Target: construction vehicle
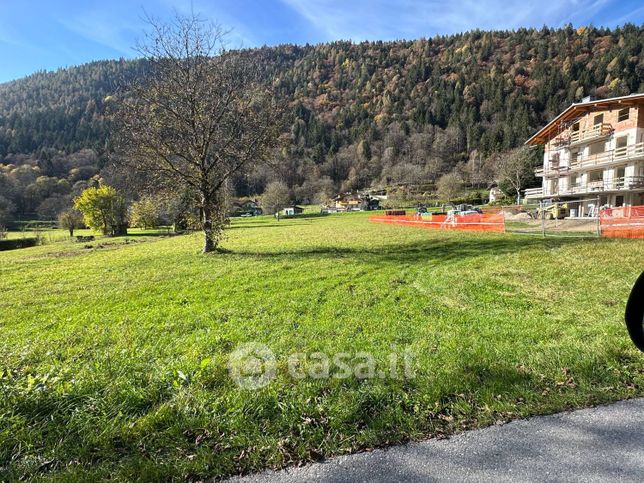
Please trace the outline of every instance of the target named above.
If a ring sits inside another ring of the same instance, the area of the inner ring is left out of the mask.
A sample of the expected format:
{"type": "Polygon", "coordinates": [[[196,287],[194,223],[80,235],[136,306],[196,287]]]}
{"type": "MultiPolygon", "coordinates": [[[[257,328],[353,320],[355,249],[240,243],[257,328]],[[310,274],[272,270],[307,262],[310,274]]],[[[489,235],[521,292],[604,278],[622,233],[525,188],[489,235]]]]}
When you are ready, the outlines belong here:
{"type": "Polygon", "coordinates": [[[570,210],[568,204],[554,199],[544,199],[537,209],[531,212],[530,215],[533,219],[541,219],[542,217],[548,220],[563,219],[570,215],[570,210]]]}

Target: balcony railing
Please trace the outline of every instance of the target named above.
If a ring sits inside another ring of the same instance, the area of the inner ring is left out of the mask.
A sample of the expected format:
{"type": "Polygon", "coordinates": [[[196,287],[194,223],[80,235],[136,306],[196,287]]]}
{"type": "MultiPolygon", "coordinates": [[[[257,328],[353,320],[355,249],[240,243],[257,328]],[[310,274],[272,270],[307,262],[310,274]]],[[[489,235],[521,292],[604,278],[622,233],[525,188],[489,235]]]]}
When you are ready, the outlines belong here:
{"type": "Polygon", "coordinates": [[[640,158],[644,158],[644,141],[633,145],[629,145],[612,150],[596,154],[578,158],[571,162],[569,166],[559,166],[559,164],[553,165],[550,162],[546,168],[542,167],[536,169],[534,174],[538,177],[559,175],[563,171],[574,171],[588,169],[636,159],[640,158]]]}
{"type": "Polygon", "coordinates": [[[604,137],[609,135],[613,133],[613,128],[611,124],[605,123],[595,124],[592,128],[585,130],[581,131],[575,131],[570,134],[570,140],[569,144],[571,145],[579,143],[587,142],[604,137]]]}
{"type": "MultiPolygon", "coordinates": [[[[644,176],[629,176],[605,180],[600,180],[590,181],[585,184],[577,184],[569,186],[565,189],[559,189],[557,186],[554,191],[549,193],[544,193],[532,195],[529,197],[552,196],[558,196],[593,193],[601,192],[631,190],[644,188],[644,176]]],[[[526,197],[528,197],[528,190],[526,190],[526,197]]]]}
{"type": "Polygon", "coordinates": [[[552,146],[559,148],[562,147],[589,142],[593,140],[608,136],[614,132],[612,125],[608,123],[599,123],[589,129],[576,131],[566,130],[560,134],[551,141],[552,146]]]}
{"type": "Polygon", "coordinates": [[[579,158],[570,164],[570,171],[575,170],[595,167],[644,157],[644,141],[633,145],[629,145],[612,150],[579,158]]]}
{"type": "Polygon", "coordinates": [[[539,187],[540,188],[534,188],[526,189],[524,193],[525,198],[537,198],[542,196],[543,194],[543,188],[539,187]]]}

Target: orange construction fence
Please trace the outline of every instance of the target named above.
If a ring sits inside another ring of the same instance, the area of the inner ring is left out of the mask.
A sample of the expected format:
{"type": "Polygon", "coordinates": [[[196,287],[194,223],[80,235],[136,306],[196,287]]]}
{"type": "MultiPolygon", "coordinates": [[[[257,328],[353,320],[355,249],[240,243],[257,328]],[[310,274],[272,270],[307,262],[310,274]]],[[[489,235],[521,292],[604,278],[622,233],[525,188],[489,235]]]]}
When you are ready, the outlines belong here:
{"type": "Polygon", "coordinates": [[[368,221],[376,223],[399,224],[431,229],[459,230],[476,231],[499,232],[505,232],[505,220],[503,214],[477,213],[458,215],[432,214],[431,213],[420,215],[371,215],[368,221]]]}
{"type": "Polygon", "coordinates": [[[601,236],[615,238],[644,238],[644,206],[627,206],[616,208],[607,208],[600,211],[600,226],[601,236]]]}

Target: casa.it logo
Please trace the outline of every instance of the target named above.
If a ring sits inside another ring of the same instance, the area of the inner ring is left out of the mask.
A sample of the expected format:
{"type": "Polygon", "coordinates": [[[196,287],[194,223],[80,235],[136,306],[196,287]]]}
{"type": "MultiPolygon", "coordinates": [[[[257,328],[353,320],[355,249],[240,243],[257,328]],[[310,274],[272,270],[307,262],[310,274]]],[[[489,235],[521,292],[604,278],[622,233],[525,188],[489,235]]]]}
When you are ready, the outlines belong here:
{"type": "Polygon", "coordinates": [[[258,389],[267,385],[275,378],[276,372],[276,361],[275,356],[271,349],[265,345],[260,343],[245,343],[237,347],[237,349],[230,354],[228,367],[230,376],[237,385],[239,387],[243,389],[258,389]]]}

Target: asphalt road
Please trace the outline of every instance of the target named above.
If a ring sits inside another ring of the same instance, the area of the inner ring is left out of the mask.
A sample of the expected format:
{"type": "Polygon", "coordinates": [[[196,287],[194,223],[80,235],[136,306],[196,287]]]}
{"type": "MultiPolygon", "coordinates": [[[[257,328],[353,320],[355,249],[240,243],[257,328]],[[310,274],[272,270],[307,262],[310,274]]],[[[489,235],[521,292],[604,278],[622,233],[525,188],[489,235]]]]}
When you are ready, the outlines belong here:
{"type": "Polygon", "coordinates": [[[336,458],[302,467],[258,474],[231,480],[241,482],[298,482],[303,481],[330,482],[459,481],[644,481],[644,397],[611,405],[512,422],[504,425],[466,432],[445,440],[432,440],[336,458]]]}

